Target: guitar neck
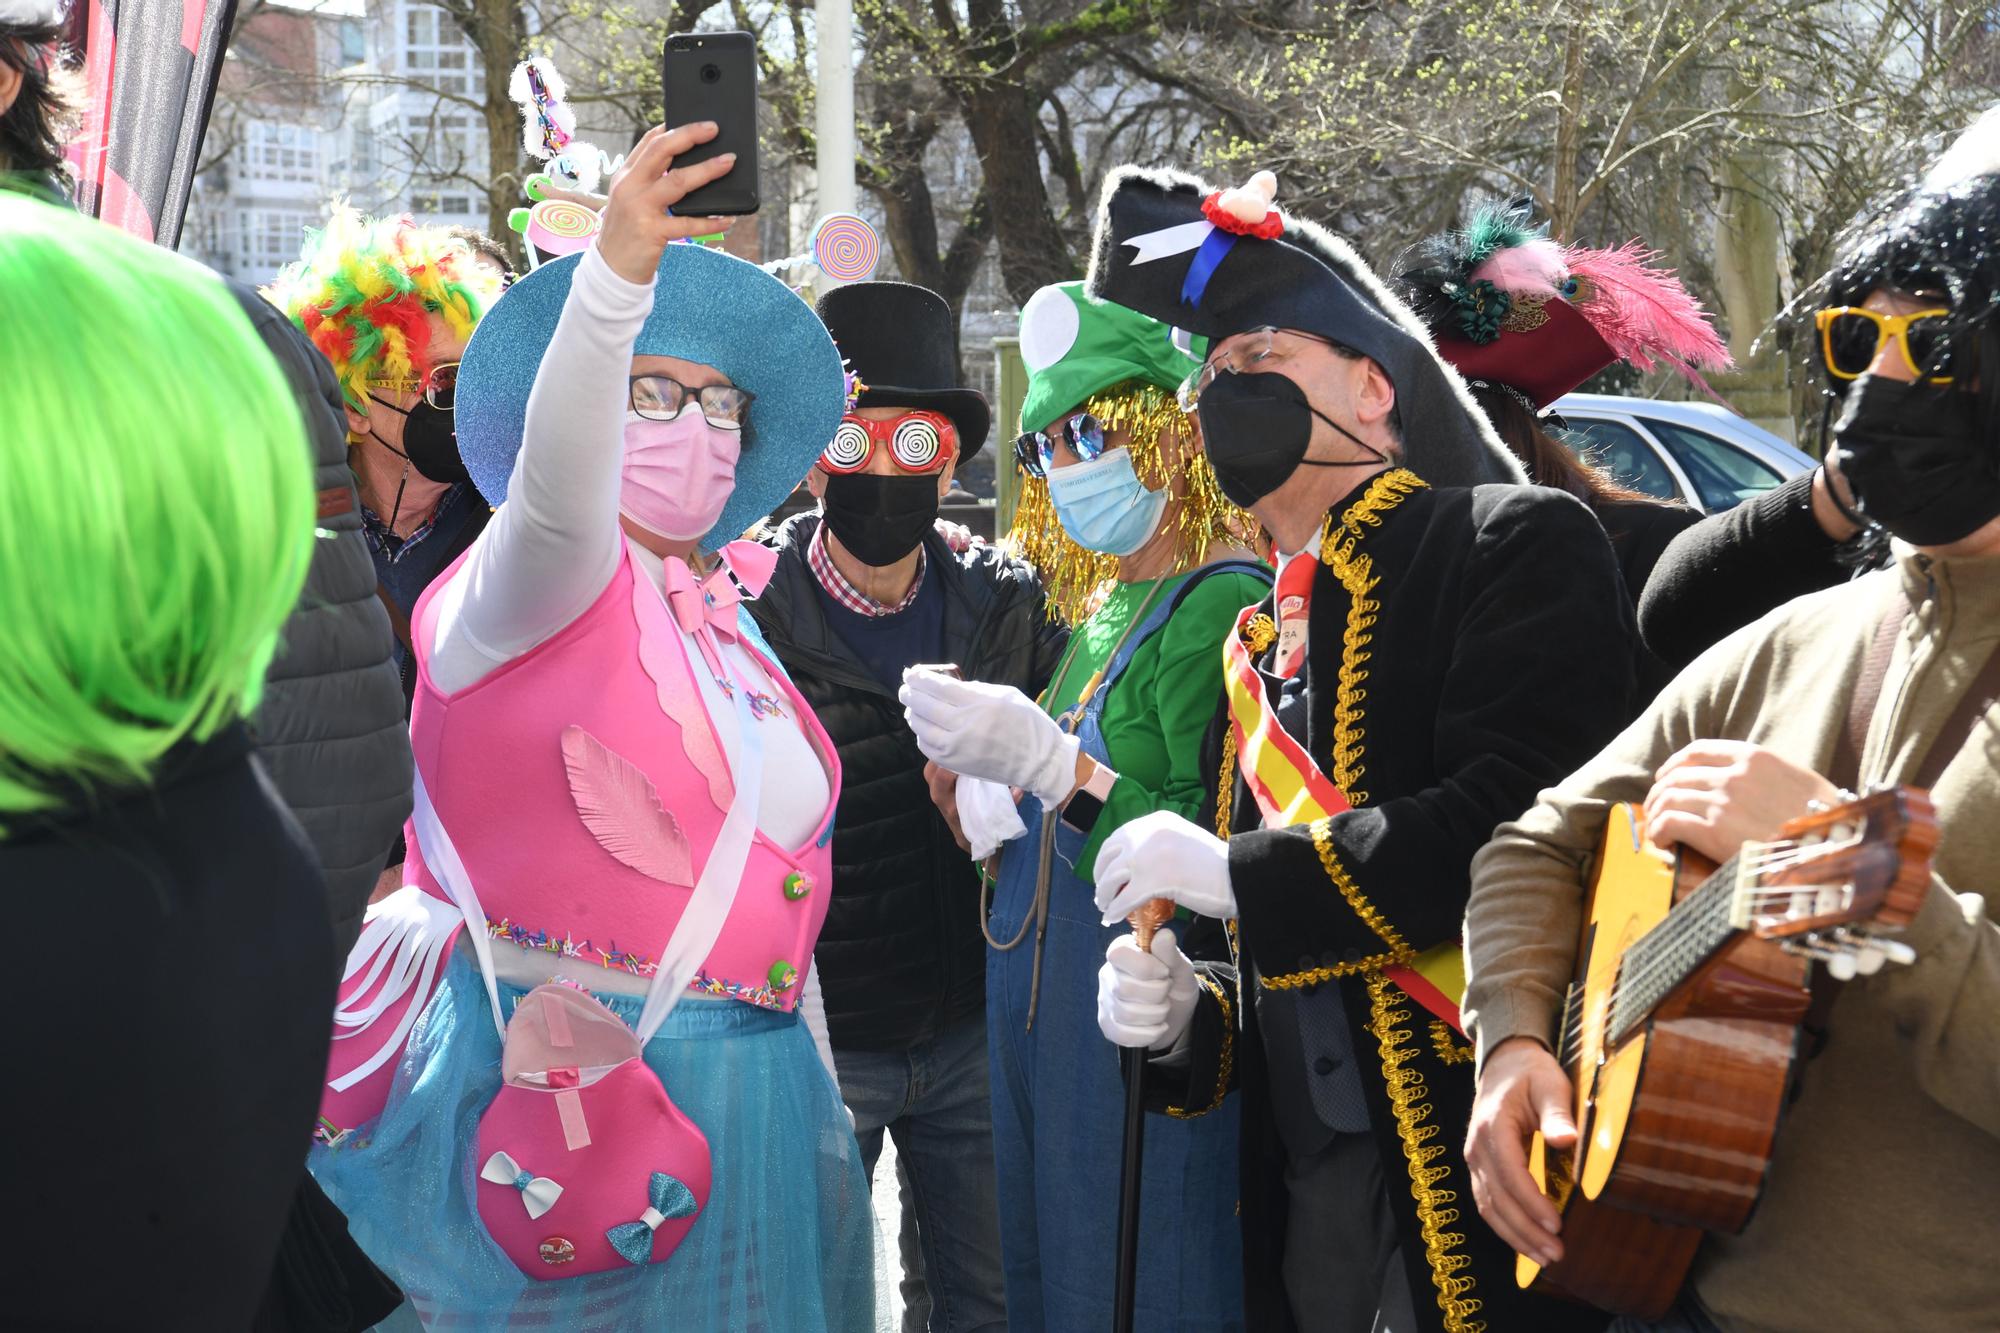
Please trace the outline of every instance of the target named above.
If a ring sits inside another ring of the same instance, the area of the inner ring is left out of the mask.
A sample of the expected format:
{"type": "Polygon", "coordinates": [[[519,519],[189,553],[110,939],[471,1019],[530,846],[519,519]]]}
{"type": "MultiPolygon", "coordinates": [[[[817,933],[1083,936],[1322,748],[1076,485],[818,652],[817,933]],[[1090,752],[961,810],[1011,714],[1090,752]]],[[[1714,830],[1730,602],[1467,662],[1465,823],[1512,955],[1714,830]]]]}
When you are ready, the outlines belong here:
{"type": "Polygon", "coordinates": [[[1657,925],[1625,950],[1609,1018],[1608,1035],[1612,1044],[1623,1040],[1647,1021],[1658,1006],[1721,949],[1738,930],[1731,917],[1738,876],[1738,859],[1733,856],[1677,905],[1657,925]]]}

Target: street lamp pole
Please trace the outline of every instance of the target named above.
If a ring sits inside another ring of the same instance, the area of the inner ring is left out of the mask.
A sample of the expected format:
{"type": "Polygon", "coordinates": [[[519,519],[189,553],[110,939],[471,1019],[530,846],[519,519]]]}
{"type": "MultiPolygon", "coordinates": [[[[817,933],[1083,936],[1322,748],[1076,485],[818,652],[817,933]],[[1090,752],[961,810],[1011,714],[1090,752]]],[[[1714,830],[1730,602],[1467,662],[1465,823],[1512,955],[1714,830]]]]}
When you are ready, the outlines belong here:
{"type": "Polygon", "coordinates": [[[819,215],[855,212],[856,200],[851,0],[815,0],[818,79],[816,117],[817,149],[816,169],[819,215]]]}

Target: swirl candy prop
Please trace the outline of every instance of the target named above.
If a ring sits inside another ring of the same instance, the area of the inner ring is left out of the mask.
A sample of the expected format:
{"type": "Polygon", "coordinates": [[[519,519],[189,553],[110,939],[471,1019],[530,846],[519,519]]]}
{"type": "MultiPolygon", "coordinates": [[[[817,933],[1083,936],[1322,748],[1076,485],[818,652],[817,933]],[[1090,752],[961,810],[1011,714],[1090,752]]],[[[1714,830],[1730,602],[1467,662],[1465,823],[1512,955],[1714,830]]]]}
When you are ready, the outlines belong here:
{"type": "Polygon", "coordinates": [[[525,231],[527,241],[549,259],[578,252],[588,246],[600,229],[601,221],[597,213],[586,207],[564,200],[542,200],[530,208],[525,231]]]}
{"type": "Polygon", "coordinates": [[[863,218],[849,214],[832,214],[820,220],[814,230],[813,257],[819,268],[828,278],[840,283],[864,281],[873,276],[879,263],[880,245],[877,233],[863,218]]]}

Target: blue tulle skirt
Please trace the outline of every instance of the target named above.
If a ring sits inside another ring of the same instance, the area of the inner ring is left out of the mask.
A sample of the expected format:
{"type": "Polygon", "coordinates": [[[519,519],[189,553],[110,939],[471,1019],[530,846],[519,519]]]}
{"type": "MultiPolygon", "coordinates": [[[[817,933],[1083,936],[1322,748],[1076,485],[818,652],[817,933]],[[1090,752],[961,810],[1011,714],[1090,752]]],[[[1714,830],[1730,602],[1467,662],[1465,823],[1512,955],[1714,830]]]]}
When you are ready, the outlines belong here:
{"type": "MultiPolygon", "coordinates": [[[[715,1183],[706,1209],[678,1249],[663,1262],[555,1281],[530,1280],[489,1240],[474,1211],[474,1147],[477,1119],[498,1090],[500,1047],[487,995],[469,949],[459,948],[411,1035],[383,1114],[333,1149],[315,1145],[309,1161],[314,1176],[348,1217],[355,1239],[404,1289],[427,1328],[478,1329],[756,1331],[760,1333],[870,1333],[874,1327],[873,1228],[867,1185],[848,1115],[799,1017],[728,1001],[690,998],[679,1005],[644,1051],[671,1098],[702,1129],[711,1147],[715,1183]]],[[[600,994],[608,1008],[636,1026],[641,999],[600,994]]],[[[508,1015],[525,991],[502,984],[499,997],[508,1015]]]]}

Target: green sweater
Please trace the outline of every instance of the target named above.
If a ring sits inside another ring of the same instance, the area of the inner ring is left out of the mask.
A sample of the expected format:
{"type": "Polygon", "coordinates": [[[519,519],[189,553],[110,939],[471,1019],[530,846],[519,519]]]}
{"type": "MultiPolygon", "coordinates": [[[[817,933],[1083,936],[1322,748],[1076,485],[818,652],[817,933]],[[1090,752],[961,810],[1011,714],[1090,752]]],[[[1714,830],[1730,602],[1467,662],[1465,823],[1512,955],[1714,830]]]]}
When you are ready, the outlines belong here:
{"type": "MultiPolygon", "coordinates": [[[[1222,692],[1222,646],[1242,608],[1256,604],[1268,593],[1268,583],[1249,574],[1233,572],[1210,576],[1188,595],[1165,625],[1141,644],[1105,701],[1101,722],[1111,767],[1119,776],[1076,862],[1077,875],[1089,883],[1098,848],[1111,832],[1139,815],[1167,809],[1194,819],[1215,776],[1199,770],[1202,742],[1222,692]]],[[[1107,663],[1124,630],[1157,585],[1150,612],[1169,599],[1190,574],[1160,580],[1118,584],[1101,608],[1073,632],[1071,655],[1041,699],[1045,710],[1055,717],[1074,706],[1093,675],[1107,663]]]]}

